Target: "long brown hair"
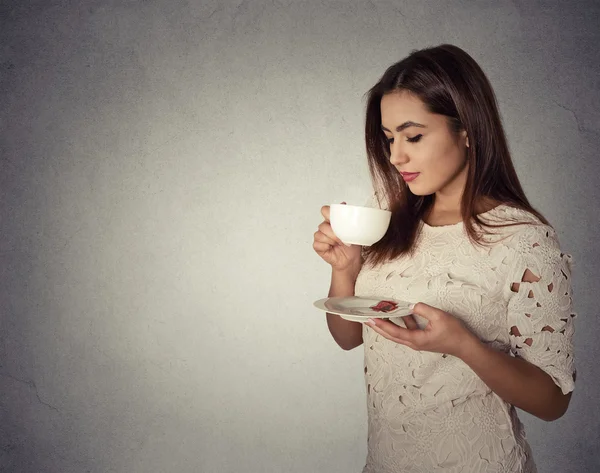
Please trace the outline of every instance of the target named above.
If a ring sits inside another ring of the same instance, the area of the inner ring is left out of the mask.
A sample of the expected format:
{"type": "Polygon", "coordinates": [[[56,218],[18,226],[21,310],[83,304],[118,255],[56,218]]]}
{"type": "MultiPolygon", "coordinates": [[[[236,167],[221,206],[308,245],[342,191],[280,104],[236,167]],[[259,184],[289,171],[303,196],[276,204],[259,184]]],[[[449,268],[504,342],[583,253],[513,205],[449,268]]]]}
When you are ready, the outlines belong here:
{"type": "Polygon", "coordinates": [[[479,228],[503,226],[490,224],[481,220],[477,214],[478,204],[484,201],[494,201],[530,212],[543,223],[548,223],[544,217],[530,205],[521,186],[512,162],[494,93],[490,83],[480,67],[471,56],[456,46],[445,44],[412,52],[409,56],[388,68],[378,82],[368,92],[366,111],[365,138],[369,168],[374,188],[389,205],[392,215],[388,231],[381,240],[365,250],[366,260],[376,264],[395,258],[414,249],[420,222],[433,205],[434,195],[420,196],[412,194],[396,169],[391,163],[389,147],[386,137],[381,128],[381,100],[384,95],[395,92],[406,91],[419,98],[425,105],[429,112],[446,116],[451,131],[456,134],[465,130],[470,144],[467,150],[468,174],[461,204],[461,212],[466,231],[470,239],[477,244],[482,244],[482,235],[473,225],[478,224],[479,228]]]}

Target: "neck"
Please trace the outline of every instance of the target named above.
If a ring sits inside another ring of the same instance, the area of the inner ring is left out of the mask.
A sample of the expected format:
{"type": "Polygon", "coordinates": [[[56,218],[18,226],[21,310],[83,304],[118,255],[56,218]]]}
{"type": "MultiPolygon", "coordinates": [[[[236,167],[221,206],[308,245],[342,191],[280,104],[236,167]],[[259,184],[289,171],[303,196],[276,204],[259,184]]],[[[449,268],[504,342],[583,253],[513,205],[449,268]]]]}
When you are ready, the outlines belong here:
{"type": "Polygon", "coordinates": [[[462,193],[453,195],[448,195],[444,196],[437,192],[433,201],[432,210],[435,210],[436,213],[460,213],[461,209],[462,193]]]}
{"type": "Polygon", "coordinates": [[[448,214],[461,214],[461,204],[463,195],[466,185],[468,170],[468,164],[465,163],[464,167],[459,172],[446,186],[436,192],[433,201],[432,210],[437,213],[448,214]]]}

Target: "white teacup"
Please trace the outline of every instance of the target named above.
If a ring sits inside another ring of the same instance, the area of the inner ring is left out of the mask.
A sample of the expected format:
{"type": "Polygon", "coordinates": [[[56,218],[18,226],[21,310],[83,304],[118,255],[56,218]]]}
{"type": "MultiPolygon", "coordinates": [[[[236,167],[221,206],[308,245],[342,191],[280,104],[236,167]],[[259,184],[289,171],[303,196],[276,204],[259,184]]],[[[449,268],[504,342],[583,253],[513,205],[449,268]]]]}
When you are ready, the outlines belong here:
{"type": "Polygon", "coordinates": [[[391,211],[359,206],[348,205],[344,204],[332,204],[330,207],[330,224],[335,235],[343,242],[347,244],[353,244],[365,246],[369,246],[380,240],[385,234],[389,226],[391,218],[391,211]]]}

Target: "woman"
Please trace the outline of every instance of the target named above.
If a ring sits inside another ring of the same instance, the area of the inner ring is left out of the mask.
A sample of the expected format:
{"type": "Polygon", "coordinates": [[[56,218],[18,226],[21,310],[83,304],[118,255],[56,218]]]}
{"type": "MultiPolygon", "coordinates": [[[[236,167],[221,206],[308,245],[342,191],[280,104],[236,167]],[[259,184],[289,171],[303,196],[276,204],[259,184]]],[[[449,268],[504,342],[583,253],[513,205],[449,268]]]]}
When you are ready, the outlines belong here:
{"type": "Polygon", "coordinates": [[[413,314],[397,322],[374,318],[363,325],[327,313],[328,328],[336,342],[346,351],[364,343],[366,384],[369,422],[368,455],[364,473],[437,472],[536,472],[536,468],[515,406],[547,421],[559,418],[567,409],[574,384],[570,256],[561,253],[554,229],[529,203],[514,171],[491,84],[475,61],[464,51],[450,44],[418,51],[390,67],[369,93],[366,116],[366,148],[375,192],[373,205],[392,210],[391,224],[384,238],[370,247],[344,246],[330,229],[328,206],[321,209],[325,219],[314,236],[314,250],[333,268],[329,296],[370,296],[413,301],[413,314]]]}

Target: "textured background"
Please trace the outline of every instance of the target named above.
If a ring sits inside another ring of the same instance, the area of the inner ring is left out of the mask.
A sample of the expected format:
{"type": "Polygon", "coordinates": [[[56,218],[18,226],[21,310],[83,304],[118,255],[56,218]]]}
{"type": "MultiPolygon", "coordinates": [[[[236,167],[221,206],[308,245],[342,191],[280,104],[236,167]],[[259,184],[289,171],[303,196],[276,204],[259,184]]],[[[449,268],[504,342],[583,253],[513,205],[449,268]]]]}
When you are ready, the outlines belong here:
{"type": "Polygon", "coordinates": [[[360,472],[366,455],[366,411],[360,349],[347,353],[337,348],[327,331],[324,315],[312,307],[312,301],[327,295],[329,268],[311,251],[312,235],[320,221],[319,206],[332,202],[363,203],[370,192],[363,138],[364,94],[388,66],[414,49],[450,42],[466,49],[483,67],[495,87],[517,169],[529,197],[558,230],[564,250],[575,257],[578,385],[568,414],[551,424],[523,415],[541,472],[600,472],[600,348],[597,325],[600,254],[597,244],[600,198],[598,149],[600,145],[600,2],[478,1],[363,1],[282,0],[0,1],[0,471],[65,473],[252,472],[360,472]]]}

